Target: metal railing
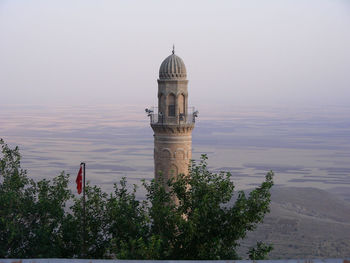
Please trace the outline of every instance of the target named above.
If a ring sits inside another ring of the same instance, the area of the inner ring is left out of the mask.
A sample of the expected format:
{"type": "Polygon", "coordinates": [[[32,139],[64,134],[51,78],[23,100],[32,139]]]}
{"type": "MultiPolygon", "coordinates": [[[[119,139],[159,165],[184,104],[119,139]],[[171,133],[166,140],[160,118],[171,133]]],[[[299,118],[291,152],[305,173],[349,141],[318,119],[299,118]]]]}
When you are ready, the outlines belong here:
{"type": "Polygon", "coordinates": [[[158,107],[153,107],[150,109],[146,109],[146,113],[150,118],[150,123],[153,124],[165,125],[172,124],[176,125],[181,124],[193,124],[195,123],[195,119],[198,115],[198,111],[197,110],[196,112],[194,107],[189,107],[187,110],[187,114],[180,113],[180,114],[173,116],[166,116],[161,112],[158,111],[158,107]]]}

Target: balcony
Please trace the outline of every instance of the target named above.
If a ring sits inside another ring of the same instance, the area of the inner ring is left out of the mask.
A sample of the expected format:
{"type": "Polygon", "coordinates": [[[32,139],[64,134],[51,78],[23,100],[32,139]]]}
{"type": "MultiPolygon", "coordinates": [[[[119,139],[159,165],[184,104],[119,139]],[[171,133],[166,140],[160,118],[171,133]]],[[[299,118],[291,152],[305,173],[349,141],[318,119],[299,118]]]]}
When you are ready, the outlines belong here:
{"type": "Polygon", "coordinates": [[[153,107],[150,109],[146,109],[146,113],[150,118],[150,123],[153,125],[190,125],[195,123],[195,119],[198,115],[198,111],[197,110],[196,112],[194,107],[189,107],[187,110],[187,114],[180,114],[173,116],[166,116],[158,111],[158,107],[153,107]]]}

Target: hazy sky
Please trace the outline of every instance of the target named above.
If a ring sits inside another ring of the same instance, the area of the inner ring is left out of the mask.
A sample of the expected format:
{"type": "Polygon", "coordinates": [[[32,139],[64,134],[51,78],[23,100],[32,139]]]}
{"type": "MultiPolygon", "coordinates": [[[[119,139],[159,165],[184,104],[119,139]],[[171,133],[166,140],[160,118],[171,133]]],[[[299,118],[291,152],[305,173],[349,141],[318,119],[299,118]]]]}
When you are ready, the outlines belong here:
{"type": "Polygon", "coordinates": [[[176,52],[184,61],[188,71],[190,103],[198,106],[239,104],[246,105],[266,104],[279,105],[348,105],[350,97],[350,0],[269,0],[211,1],[197,0],[150,1],[60,0],[54,1],[0,0],[0,104],[7,104],[102,104],[138,103],[145,106],[156,104],[158,70],[162,60],[170,54],[173,43],[176,47],[176,52]]]}

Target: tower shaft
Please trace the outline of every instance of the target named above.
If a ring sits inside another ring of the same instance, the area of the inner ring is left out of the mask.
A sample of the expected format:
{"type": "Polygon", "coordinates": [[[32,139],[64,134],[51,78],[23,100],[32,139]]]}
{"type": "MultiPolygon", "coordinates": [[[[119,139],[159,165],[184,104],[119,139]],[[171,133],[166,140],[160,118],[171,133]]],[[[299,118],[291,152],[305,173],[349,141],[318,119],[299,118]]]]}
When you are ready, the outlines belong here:
{"type": "Polygon", "coordinates": [[[188,107],[188,93],[187,89],[188,83],[186,69],[182,59],[175,55],[173,50],[172,55],[168,56],[162,63],[159,71],[158,88],[158,107],[151,110],[146,109],[151,122],[151,126],[154,132],[154,153],[155,179],[162,177],[166,190],[167,188],[167,181],[178,174],[188,174],[188,170],[192,156],[192,132],[197,114],[193,108],[188,107]]]}
{"type": "Polygon", "coordinates": [[[157,180],[161,175],[165,183],[172,177],[181,174],[188,174],[188,169],[192,155],[192,131],[194,127],[194,124],[166,125],[161,125],[153,124],[152,127],[154,131],[154,154],[155,176],[157,180]]]}

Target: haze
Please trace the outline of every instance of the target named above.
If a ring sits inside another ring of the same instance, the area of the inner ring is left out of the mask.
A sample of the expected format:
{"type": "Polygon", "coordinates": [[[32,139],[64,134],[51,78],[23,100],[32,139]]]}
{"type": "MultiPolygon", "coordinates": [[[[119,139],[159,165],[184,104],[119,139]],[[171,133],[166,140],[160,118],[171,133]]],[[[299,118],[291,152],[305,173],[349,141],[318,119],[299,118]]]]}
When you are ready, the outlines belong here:
{"type": "Polygon", "coordinates": [[[3,1],[0,4],[0,86],[2,104],[105,104],[138,103],[143,107],[156,103],[158,69],[163,59],[171,53],[172,45],[175,44],[176,54],[183,58],[188,71],[190,98],[191,105],[208,108],[223,105],[346,105],[349,99],[350,67],[350,2],[333,0],[288,1],[184,1],[91,1],[87,0],[65,1],[3,1]]]}

